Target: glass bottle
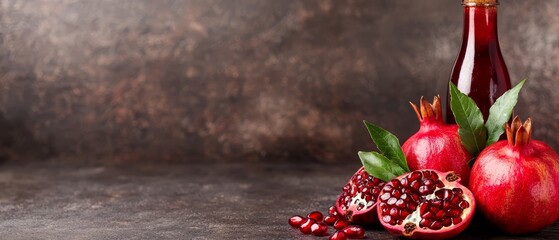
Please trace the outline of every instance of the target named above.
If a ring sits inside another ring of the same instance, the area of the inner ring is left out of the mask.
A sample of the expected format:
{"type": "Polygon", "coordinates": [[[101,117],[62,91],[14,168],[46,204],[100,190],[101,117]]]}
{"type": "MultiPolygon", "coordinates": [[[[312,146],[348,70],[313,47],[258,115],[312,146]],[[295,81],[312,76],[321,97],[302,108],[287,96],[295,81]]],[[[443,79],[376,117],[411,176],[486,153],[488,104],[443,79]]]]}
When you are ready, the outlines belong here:
{"type": "MultiPolygon", "coordinates": [[[[474,100],[482,112],[486,121],[491,106],[499,96],[511,88],[511,84],[509,74],[500,50],[497,31],[497,10],[498,0],[463,0],[464,12],[464,25],[462,45],[451,73],[450,81],[454,83],[460,91],[466,94],[474,100]]],[[[446,116],[447,122],[454,123],[455,121],[449,106],[450,100],[447,90],[447,105],[446,116]]]]}

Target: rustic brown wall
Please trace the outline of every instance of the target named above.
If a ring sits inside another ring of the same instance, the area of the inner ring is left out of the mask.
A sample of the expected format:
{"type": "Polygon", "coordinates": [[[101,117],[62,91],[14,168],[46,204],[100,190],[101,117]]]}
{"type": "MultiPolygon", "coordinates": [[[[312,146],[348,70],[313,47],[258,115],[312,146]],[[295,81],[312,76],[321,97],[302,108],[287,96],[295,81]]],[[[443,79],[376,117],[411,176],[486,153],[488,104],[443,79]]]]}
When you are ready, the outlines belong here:
{"type": "MultiPolygon", "coordinates": [[[[197,1],[105,0],[92,1],[80,0],[4,0],[0,6],[0,142],[4,159],[74,158],[78,160],[130,160],[207,161],[280,160],[357,161],[355,151],[372,147],[360,120],[367,119],[381,124],[404,139],[417,129],[416,120],[406,101],[444,92],[448,75],[459,46],[462,27],[462,8],[458,1],[439,0],[423,1],[396,0],[372,1],[201,0],[197,1]]],[[[538,138],[546,140],[557,149],[559,90],[559,1],[502,0],[499,21],[501,43],[514,83],[525,77],[529,78],[518,113],[534,116],[538,138]]]]}

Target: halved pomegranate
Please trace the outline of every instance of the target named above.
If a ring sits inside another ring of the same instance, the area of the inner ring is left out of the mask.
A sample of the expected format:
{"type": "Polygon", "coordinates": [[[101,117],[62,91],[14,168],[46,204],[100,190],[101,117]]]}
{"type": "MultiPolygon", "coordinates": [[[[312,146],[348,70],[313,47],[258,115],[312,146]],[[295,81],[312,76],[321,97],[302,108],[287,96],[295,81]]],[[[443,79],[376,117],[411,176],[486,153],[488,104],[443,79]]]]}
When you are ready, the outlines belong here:
{"type": "Polygon", "coordinates": [[[346,217],[351,222],[366,225],[377,223],[378,219],[375,212],[376,210],[376,200],[385,182],[368,174],[362,166],[350,179],[344,187],[343,186],[342,192],[335,202],[336,209],[341,215],[346,217]]]}
{"type": "Polygon", "coordinates": [[[452,237],[463,231],[469,224],[474,214],[476,205],[474,196],[468,189],[459,183],[460,179],[458,175],[453,172],[444,173],[434,170],[417,170],[398,177],[390,181],[383,187],[377,202],[378,216],[382,225],[392,234],[417,239],[444,239],[452,237]]]}

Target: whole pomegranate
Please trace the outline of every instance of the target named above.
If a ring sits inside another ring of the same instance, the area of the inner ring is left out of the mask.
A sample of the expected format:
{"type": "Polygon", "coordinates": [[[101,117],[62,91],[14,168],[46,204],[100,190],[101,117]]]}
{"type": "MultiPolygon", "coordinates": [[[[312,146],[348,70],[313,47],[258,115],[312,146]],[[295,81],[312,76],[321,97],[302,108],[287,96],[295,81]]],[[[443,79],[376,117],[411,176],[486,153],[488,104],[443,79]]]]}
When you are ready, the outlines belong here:
{"type": "Polygon", "coordinates": [[[465,149],[461,143],[458,131],[458,125],[453,124],[451,125],[445,124],[442,118],[442,112],[440,98],[439,96],[435,96],[432,104],[422,97],[421,97],[419,109],[415,104],[410,102],[420,122],[420,129],[403,144],[402,149],[406,158],[410,170],[432,169],[444,172],[452,171],[459,175],[465,184],[467,184],[470,172],[468,162],[471,158],[469,152],[465,149]]]}
{"type": "Polygon", "coordinates": [[[511,125],[506,124],[506,130],[507,140],[502,140],[487,147],[481,152],[473,166],[469,185],[476,198],[480,210],[490,222],[503,231],[512,234],[522,234],[536,232],[550,225],[559,218],[559,155],[543,142],[531,139],[531,120],[529,119],[522,124],[519,118],[515,117],[511,125]]]}
{"type": "Polygon", "coordinates": [[[376,200],[385,182],[368,174],[362,166],[350,179],[343,188],[342,192],[336,201],[335,205],[336,209],[341,215],[346,217],[351,222],[365,225],[369,225],[377,223],[378,219],[376,215],[376,200]]]}
{"type": "Polygon", "coordinates": [[[469,224],[475,212],[476,202],[472,193],[460,183],[460,177],[452,172],[445,173],[434,170],[417,170],[395,178],[384,185],[377,202],[378,217],[382,225],[391,233],[398,236],[402,236],[414,239],[445,239],[453,237],[463,231],[469,224]]]}

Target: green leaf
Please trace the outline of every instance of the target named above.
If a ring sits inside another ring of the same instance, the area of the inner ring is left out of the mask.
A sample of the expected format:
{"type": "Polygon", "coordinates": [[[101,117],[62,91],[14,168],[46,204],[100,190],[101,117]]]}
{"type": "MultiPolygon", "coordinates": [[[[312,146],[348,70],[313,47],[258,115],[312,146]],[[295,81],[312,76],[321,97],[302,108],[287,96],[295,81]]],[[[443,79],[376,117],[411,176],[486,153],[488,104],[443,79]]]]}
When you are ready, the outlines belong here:
{"type": "Polygon", "coordinates": [[[358,154],[364,167],[368,174],[369,174],[384,181],[390,181],[396,177],[401,175],[406,172],[406,171],[393,161],[390,160],[381,154],[376,152],[367,152],[359,151],[358,154]]]}
{"type": "Polygon", "coordinates": [[[505,123],[509,120],[512,114],[513,109],[517,103],[519,93],[525,82],[525,79],[518,84],[513,88],[504,93],[501,97],[499,97],[496,101],[491,107],[489,111],[489,116],[487,122],[485,123],[488,133],[488,138],[486,144],[488,146],[498,141],[498,140],[505,130],[504,127],[505,123]]]}
{"type": "Polygon", "coordinates": [[[409,172],[410,170],[398,139],[395,135],[380,127],[366,121],[363,121],[373,141],[379,150],[385,157],[399,165],[403,169],[409,172]]]}
{"type": "Polygon", "coordinates": [[[485,127],[482,113],[473,100],[458,90],[456,86],[452,83],[450,83],[451,109],[459,127],[458,131],[463,146],[469,151],[472,156],[476,156],[485,146],[487,135],[487,131],[485,127]]]}

